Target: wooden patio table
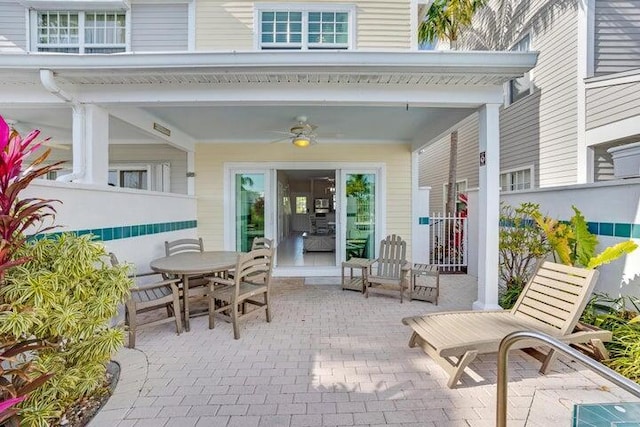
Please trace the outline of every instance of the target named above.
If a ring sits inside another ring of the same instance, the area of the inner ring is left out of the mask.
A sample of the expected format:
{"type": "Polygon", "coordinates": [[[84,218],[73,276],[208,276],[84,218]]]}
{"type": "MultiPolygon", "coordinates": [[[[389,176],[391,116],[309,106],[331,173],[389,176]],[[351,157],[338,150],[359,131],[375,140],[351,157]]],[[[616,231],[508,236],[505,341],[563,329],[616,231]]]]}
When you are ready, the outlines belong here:
{"type": "Polygon", "coordinates": [[[232,269],[236,266],[237,259],[240,252],[228,251],[206,251],[204,252],[185,252],[161,258],[151,261],[150,268],[157,272],[182,276],[182,283],[184,299],[184,308],[185,328],[186,332],[190,330],[189,315],[189,278],[193,276],[212,273],[226,272],[232,269]]]}

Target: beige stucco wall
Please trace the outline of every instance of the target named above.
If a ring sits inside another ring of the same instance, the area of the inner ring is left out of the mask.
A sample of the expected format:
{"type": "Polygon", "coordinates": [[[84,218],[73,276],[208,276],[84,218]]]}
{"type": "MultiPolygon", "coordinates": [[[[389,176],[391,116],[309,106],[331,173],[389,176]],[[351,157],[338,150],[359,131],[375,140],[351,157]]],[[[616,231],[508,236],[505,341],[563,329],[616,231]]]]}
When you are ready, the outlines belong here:
{"type": "Polygon", "coordinates": [[[270,162],[367,162],[385,163],[386,170],[386,234],[400,234],[408,243],[408,253],[410,253],[411,237],[411,157],[409,145],[387,144],[353,145],[321,144],[304,149],[300,149],[288,144],[207,144],[201,143],[196,145],[195,165],[196,173],[196,192],[198,208],[198,233],[204,240],[208,250],[223,249],[224,235],[224,191],[223,187],[224,163],[229,162],[266,162],[265,167],[270,162]]]}
{"type": "MultiPolygon", "coordinates": [[[[316,5],[323,4],[337,3],[341,5],[355,5],[356,25],[355,49],[364,50],[378,49],[383,50],[408,50],[410,46],[410,0],[363,0],[346,3],[338,0],[327,0],[322,2],[301,0],[299,1],[281,1],[276,3],[284,5],[288,3],[299,5],[305,3],[316,5]]],[[[226,1],[214,0],[196,0],[196,50],[254,50],[254,6],[257,2],[249,0],[226,1]]]]}

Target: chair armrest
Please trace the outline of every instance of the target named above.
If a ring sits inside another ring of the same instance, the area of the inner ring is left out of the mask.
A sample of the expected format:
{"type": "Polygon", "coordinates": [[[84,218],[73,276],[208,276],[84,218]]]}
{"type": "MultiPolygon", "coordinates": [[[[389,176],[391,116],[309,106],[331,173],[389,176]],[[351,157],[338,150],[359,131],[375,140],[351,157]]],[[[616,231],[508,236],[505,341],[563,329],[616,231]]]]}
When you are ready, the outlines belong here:
{"type": "Polygon", "coordinates": [[[218,284],[228,286],[232,286],[236,285],[234,280],[217,277],[211,277],[208,279],[210,285],[214,285],[218,284]]]}
{"type": "Polygon", "coordinates": [[[131,289],[131,292],[142,291],[150,290],[152,289],[164,287],[168,285],[173,285],[175,286],[181,280],[177,279],[169,279],[163,281],[137,287],[131,289]]]}
{"type": "Polygon", "coordinates": [[[149,272],[141,273],[137,273],[128,275],[129,278],[135,278],[133,279],[140,277],[147,277],[157,275],[162,275],[162,273],[158,272],[151,271],[149,272]]]}

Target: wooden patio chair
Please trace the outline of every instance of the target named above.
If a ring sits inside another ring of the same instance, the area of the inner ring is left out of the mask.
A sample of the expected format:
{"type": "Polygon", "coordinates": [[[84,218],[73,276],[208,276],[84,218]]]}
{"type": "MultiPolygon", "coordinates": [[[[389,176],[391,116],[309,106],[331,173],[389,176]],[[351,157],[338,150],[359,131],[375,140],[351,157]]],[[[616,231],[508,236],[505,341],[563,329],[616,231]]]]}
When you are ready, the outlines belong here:
{"type": "Polygon", "coordinates": [[[400,301],[402,304],[404,290],[407,286],[407,278],[410,268],[406,260],[406,243],[401,237],[394,234],[387,237],[381,241],[379,256],[374,261],[372,268],[372,274],[367,275],[365,285],[365,297],[368,297],[370,292],[375,292],[381,290],[387,291],[395,288],[399,289],[400,295],[400,301]]]}
{"type": "Polygon", "coordinates": [[[203,239],[201,238],[193,239],[195,238],[188,238],[184,239],[180,239],[172,241],[164,241],[165,249],[165,255],[169,256],[184,252],[204,252],[204,248],[203,239]]]}
{"type": "MultiPolygon", "coordinates": [[[[179,279],[169,279],[136,287],[131,289],[131,293],[129,298],[125,303],[125,321],[128,326],[128,348],[135,348],[135,335],[138,328],[153,326],[170,322],[175,322],[178,336],[182,331],[182,326],[178,285],[179,279]],[[167,317],[142,323],[139,322],[138,315],[147,312],[160,309],[166,309],[167,317]]],[[[129,276],[134,279],[156,275],[160,277],[160,273],[150,272],[129,276]]],[[[110,253],[111,264],[115,266],[120,264],[115,254],[110,253]]]]}
{"type": "Polygon", "coordinates": [[[262,249],[271,249],[273,246],[273,241],[270,239],[262,237],[260,238],[257,237],[253,239],[252,244],[251,250],[262,249]]]}
{"type": "Polygon", "coordinates": [[[233,324],[234,338],[239,340],[239,322],[245,315],[250,314],[258,310],[265,310],[267,323],[271,321],[269,304],[270,288],[270,283],[272,271],[273,248],[268,249],[264,248],[254,250],[248,253],[239,255],[235,269],[233,278],[212,277],[209,281],[209,329],[215,328],[214,319],[217,315],[233,324]],[[246,308],[247,303],[258,308],[247,312],[246,308]]]}
{"type": "MultiPolygon", "coordinates": [[[[611,340],[611,332],[607,331],[582,327],[578,322],[596,282],[598,272],[544,261],[525,287],[514,307],[509,311],[473,311],[433,313],[423,316],[406,318],[401,321],[412,328],[413,332],[409,342],[410,347],[420,347],[449,374],[448,388],[455,387],[465,369],[475,358],[478,354],[493,353],[498,351],[500,341],[508,334],[515,331],[532,330],[547,334],[568,344],[580,344],[587,343],[593,346],[604,358],[608,357],[603,342],[611,340]]],[[[533,352],[535,357],[542,361],[541,373],[546,373],[557,356],[553,349],[547,353],[533,352]]],[[[533,342],[524,340],[515,344],[512,348],[530,348],[533,342]]]]}

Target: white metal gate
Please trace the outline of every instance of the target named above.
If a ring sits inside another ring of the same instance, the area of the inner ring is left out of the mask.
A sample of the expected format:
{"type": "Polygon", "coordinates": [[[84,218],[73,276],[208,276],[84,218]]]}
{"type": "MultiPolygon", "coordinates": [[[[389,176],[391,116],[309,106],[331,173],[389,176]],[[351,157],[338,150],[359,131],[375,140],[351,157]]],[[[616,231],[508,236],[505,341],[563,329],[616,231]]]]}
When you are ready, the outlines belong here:
{"type": "Polygon", "coordinates": [[[431,215],[429,231],[430,233],[430,263],[438,266],[440,271],[447,272],[466,272],[467,264],[468,223],[466,215],[458,213],[453,216],[448,216],[439,213],[435,213],[431,215]]]}

